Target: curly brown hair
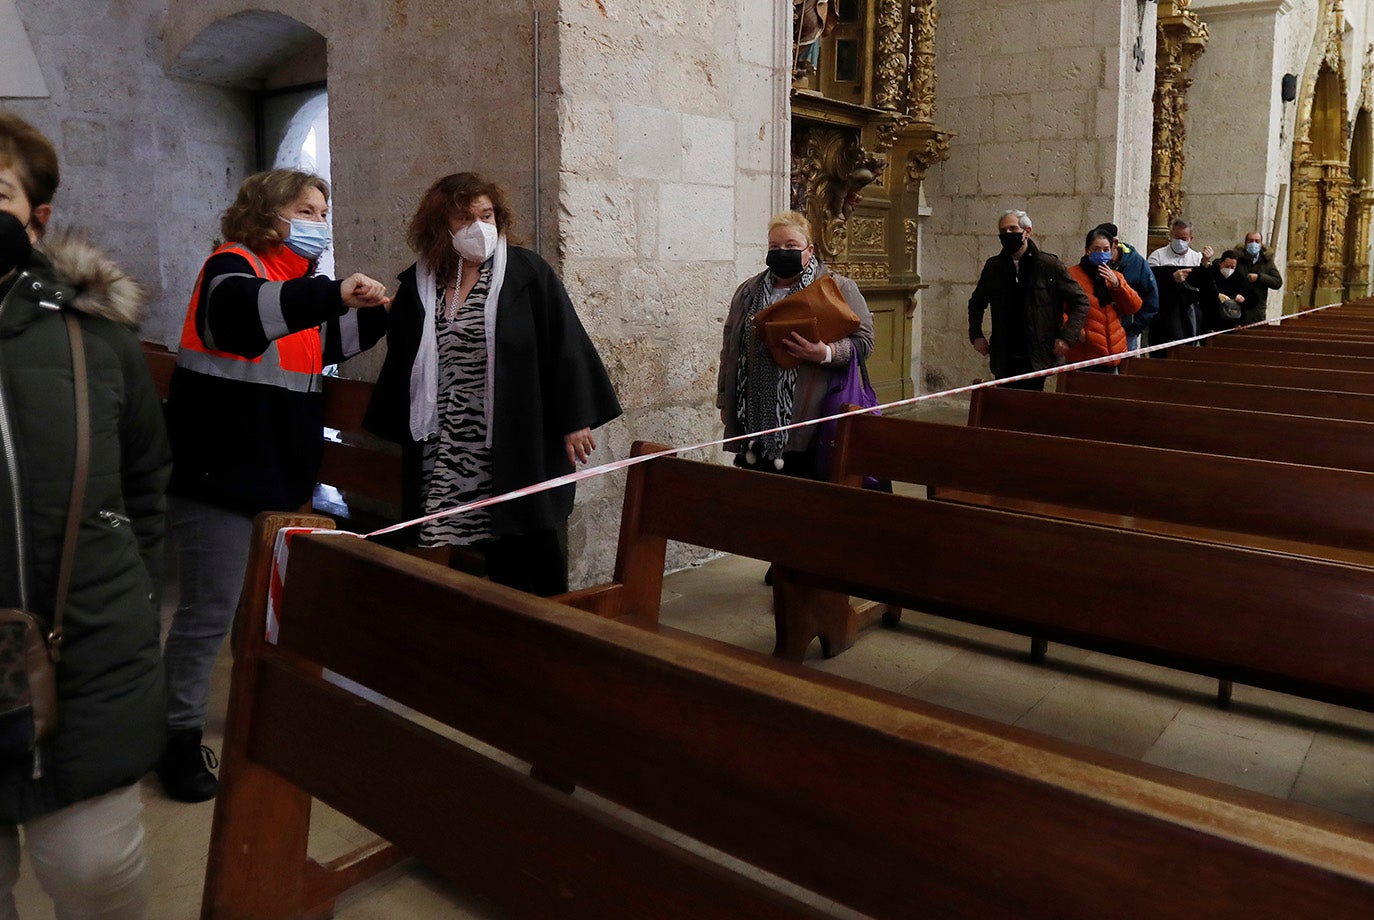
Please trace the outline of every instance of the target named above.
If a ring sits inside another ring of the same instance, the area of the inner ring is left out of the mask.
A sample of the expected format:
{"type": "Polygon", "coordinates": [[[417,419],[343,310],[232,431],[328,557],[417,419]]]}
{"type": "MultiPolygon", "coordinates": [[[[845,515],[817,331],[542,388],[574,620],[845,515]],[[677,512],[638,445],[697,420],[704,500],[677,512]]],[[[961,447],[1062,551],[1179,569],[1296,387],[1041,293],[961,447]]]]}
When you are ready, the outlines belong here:
{"type": "Polygon", "coordinates": [[[234,203],[225,211],[221,219],[221,233],[225,241],[241,243],[256,252],[266,252],[282,244],[289,229],[287,224],[280,219],[280,211],[312,187],[320,191],[328,203],[330,192],[328,183],[319,176],[292,169],[277,169],[248,176],[241,185],[234,203]]]}
{"type": "Polygon", "coordinates": [[[453,248],[449,225],[450,217],[455,214],[469,215],[472,203],[481,196],[488,196],[492,202],[497,230],[511,240],[515,219],[507,204],[505,192],[498,184],[475,173],[459,173],[446,176],[434,182],[426,192],[408,226],[407,243],[420,259],[431,266],[439,278],[457,272],[460,259],[453,248]]]}

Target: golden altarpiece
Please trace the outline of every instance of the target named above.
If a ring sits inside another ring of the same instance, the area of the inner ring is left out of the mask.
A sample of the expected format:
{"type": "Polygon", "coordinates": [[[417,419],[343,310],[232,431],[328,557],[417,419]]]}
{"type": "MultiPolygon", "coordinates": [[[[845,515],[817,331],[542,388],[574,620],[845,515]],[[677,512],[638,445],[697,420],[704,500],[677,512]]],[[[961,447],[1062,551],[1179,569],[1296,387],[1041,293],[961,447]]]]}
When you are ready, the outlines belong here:
{"type": "Polygon", "coordinates": [[[809,218],[820,256],[833,270],[857,282],[875,318],[875,347],[867,365],[879,398],[886,400],[915,395],[911,377],[912,321],[921,282],[919,259],[923,216],[922,187],[927,169],[947,157],[949,136],[934,125],[936,0],[794,0],[791,205],[809,218]]]}
{"type": "Polygon", "coordinates": [[[1366,49],[1362,77],[1361,90],[1351,136],[1350,167],[1351,186],[1346,235],[1347,250],[1346,299],[1354,299],[1366,296],[1370,293],[1371,271],[1369,255],[1370,246],[1371,218],[1374,213],[1374,146],[1374,126],[1370,123],[1374,115],[1374,44],[1366,49]]]}
{"type": "MultiPolygon", "coordinates": [[[[1346,107],[1347,93],[1346,65],[1343,46],[1344,17],[1342,0],[1335,0],[1324,11],[1319,33],[1323,38],[1305,77],[1299,100],[1298,120],[1294,141],[1291,182],[1292,194],[1288,239],[1285,313],[1343,300],[1350,275],[1351,244],[1346,238],[1351,229],[1352,203],[1358,202],[1362,190],[1352,187],[1350,138],[1346,107]]],[[[1360,234],[1357,208],[1355,234],[1360,234]]]]}

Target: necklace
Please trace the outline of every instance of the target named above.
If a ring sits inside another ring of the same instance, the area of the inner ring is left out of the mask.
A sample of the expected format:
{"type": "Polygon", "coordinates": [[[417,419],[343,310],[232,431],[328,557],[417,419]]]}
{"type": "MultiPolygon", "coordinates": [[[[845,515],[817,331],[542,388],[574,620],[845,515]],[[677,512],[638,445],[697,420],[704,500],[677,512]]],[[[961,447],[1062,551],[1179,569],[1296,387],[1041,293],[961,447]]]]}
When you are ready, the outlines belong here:
{"type": "Polygon", "coordinates": [[[453,322],[456,317],[458,310],[459,292],[460,292],[463,261],[460,256],[452,287],[452,294],[451,298],[445,305],[445,314],[448,322],[453,322]]]}

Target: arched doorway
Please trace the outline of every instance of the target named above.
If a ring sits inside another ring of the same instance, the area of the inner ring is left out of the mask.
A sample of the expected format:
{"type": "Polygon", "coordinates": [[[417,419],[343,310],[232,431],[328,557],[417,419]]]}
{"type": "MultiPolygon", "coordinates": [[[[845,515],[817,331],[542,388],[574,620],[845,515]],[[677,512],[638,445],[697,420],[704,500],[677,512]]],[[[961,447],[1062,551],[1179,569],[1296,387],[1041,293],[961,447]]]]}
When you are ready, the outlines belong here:
{"type": "MultiPolygon", "coordinates": [[[[208,189],[207,207],[221,211],[241,180],[251,172],[280,167],[302,168],[330,179],[326,39],[317,30],[287,15],[260,10],[249,10],[212,21],[186,20],[197,11],[189,7],[169,10],[166,34],[193,36],[178,47],[163,48],[168,73],[242,93],[244,104],[252,111],[252,158],[242,164],[241,174],[228,177],[228,190],[208,189]]],[[[327,252],[318,270],[332,274],[333,253],[327,252]]]]}

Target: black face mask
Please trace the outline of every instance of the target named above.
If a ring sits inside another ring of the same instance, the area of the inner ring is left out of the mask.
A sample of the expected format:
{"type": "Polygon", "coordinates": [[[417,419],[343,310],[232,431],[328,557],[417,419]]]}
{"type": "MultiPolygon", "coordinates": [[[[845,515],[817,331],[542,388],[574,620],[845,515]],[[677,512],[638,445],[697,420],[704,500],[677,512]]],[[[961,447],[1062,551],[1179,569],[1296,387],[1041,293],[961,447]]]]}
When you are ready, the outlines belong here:
{"type": "Polygon", "coordinates": [[[1001,244],[1003,253],[1007,254],[1011,254],[1020,249],[1024,242],[1024,233],[1020,231],[1009,231],[1007,232],[999,232],[998,236],[1001,244]]]}
{"type": "Polygon", "coordinates": [[[802,257],[804,250],[777,249],[768,251],[766,258],[766,265],[777,278],[791,278],[801,274],[803,267],[802,257]]]}
{"type": "Polygon", "coordinates": [[[31,242],[23,224],[19,219],[7,212],[0,212],[0,276],[4,276],[17,266],[28,265],[32,249],[31,242]]]}

